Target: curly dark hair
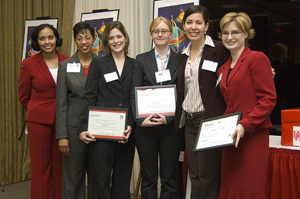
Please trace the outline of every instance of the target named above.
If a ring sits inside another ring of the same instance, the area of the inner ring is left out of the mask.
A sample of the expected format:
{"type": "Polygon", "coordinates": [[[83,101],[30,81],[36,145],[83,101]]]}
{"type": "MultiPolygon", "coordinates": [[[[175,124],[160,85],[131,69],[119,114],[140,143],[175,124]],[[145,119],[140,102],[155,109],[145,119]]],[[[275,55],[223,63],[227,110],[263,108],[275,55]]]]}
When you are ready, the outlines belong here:
{"type": "Polygon", "coordinates": [[[95,37],[95,31],[93,27],[91,27],[89,23],[84,21],[81,21],[74,25],[73,30],[73,36],[75,40],[77,36],[80,33],[84,33],[84,30],[89,30],[93,38],[95,37]]]}
{"type": "Polygon", "coordinates": [[[55,29],[52,25],[48,24],[42,24],[40,25],[34,29],[34,30],[31,35],[31,46],[35,51],[39,51],[41,50],[38,43],[38,36],[41,30],[43,30],[45,28],[50,28],[53,32],[56,38],[56,47],[58,47],[62,46],[62,40],[59,36],[59,34],[56,28],[55,29]]]}

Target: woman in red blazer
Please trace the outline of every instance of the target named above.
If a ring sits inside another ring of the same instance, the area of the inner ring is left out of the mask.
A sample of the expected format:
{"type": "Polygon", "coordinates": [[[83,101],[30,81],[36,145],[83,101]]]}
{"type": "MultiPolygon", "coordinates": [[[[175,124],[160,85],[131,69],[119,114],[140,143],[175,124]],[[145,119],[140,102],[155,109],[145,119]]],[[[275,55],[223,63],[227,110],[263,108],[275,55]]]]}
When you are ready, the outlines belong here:
{"type": "Polygon", "coordinates": [[[246,13],[227,13],[221,20],[220,24],[221,32],[220,37],[225,47],[230,51],[231,55],[230,59],[218,70],[218,75],[220,80],[220,90],[227,106],[225,114],[241,111],[242,115],[241,119],[231,137],[236,137],[236,142],[235,147],[223,149],[222,154],[221,188],[219,198],[222,199],[228,198],[233,199],[237,198],[250,199],[261,199],[266,198],[265,193],[265,188],[267,173],[269,145],[269,130],[272,126],[269,116],[276,103],[276,93],[272,73],[270,73],[270,63],[266,55],[261,52],[251,51],[247,46],[248,40],[254,38],[254,31],[251,27],[251,20],[246,13]]]}
{"type": "Polygon", "coordinates": [[[48,24],[41,24],[31,33],[31,45],[34,50],[42,52],[23,61],[21,67],[19,77],[19,100],[27,112],[26,116],[31,164],[31,199],[57,199],[61,198],[61,154],[58,147],[58,142],[55,135],[55,119],[56,97],[56,83],[58,63],[69,57],[59,53],[54,49],[62,45],[62,41],[59,37],[58,31],[52,26],[48,24]]]}

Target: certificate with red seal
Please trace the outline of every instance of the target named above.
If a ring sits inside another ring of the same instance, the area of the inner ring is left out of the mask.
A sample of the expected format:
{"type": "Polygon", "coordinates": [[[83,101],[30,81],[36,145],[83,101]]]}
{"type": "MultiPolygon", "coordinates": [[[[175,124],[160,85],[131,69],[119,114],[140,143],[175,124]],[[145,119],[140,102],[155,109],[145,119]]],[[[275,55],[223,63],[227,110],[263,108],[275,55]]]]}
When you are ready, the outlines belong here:
{"type": "Polygon", "coordinates": [[[234,113],[212,118],[206,119],[201,121],[200,125],[198,130],[197,137],[194,148],[194,152],[199,151],[217,148],[221,148],[233,146],[235,145],[236,137],[235,138],[231,138],[233,132],[234,132],[235,128],[240,120],[241,116],[241,112],[236,112],[238,113],[234,113]]]}
{"type": "Polygon", "coordinates": [[[88,119],[88,129],[89,133],[93,135],[96,139],[102,139],[107,140],[120,141],[124,140],[123,133],[124,130],[127,129],[127,115],[128,110],[124,108],[109,108],[105,107],[89,106],[88,119]]]}
{"type": "Polygon", "coordinates": [[[175,114],[176,102],[176,85],[171,84],[173,85],[150,86],[136,87],[135,90],[136,113],[136,118],[145,118],[152,114],[157,114],[157,113],[161,114],[165,116],[174,116],[175,114]]]}

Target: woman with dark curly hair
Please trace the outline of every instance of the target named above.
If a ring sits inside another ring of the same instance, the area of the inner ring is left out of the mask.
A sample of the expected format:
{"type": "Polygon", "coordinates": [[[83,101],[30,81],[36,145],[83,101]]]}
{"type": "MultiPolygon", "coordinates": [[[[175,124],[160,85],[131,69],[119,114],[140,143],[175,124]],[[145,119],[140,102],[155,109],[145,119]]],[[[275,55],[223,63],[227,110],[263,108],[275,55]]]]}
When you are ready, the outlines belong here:
{"type": "MultiPolygon", "coordinates": [[[[95,38],[95,32],[88,22],[82,21],[74,25],[73,30],[73,39],[78,50],[69,59],[65,60],[59,64],[57,85],[56,120],[56,137],[59,141],[59,149],[62,154],[62,199],[84,199],[86,194],[86,172],[88,172],[88,185],[90,190],[92,182],[91,181],[92,176],[88,169],[88,146],[80,140],[77,134],[77,120],[80,113],[80,106],[85,88],[85,84],[88,72],[92,66],[94,58],[97,56],[92,54],[92,49],[95,38]],[[73,63],[80,65],[76,70],[71,70],[73,63]]],[[[89,198],[91,198],[91,194],[89,194],[89,198]]]]}
{"type": "Polygon", "coordinates": [[[31,33],[32,48],[40,53],[23,61],[21,65],[19,77],[19,86],[18,88],[19,100],[27,112],[26,116],[31,164],[31,199],[61,199],[61,177],[62,171],[61,158],[61,154],[58,147],[58,140],[56,140],[55,129],[56,86],[57,72],[59,63],[69,57],[59,53],[55,48],[62,45],[62,40],[59,36],[58,32],[52,25],[46,24],[41,24],[31,33]]]}

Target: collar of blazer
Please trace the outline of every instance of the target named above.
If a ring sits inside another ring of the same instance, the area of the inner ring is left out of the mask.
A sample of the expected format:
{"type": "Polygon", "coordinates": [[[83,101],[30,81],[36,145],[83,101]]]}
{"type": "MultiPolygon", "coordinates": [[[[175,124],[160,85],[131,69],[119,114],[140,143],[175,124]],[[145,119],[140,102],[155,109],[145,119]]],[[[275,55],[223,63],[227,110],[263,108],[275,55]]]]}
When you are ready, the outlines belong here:
{"type": "MultiPolygon", "coordinates": [[[[199,71],[198,69],[199,75],[200,75],[202,71],[202,67],[204,60],[211,60],[213,56],[216,52],[216,47],[208,46],[210,45],[205,45],[203,51],[203,52],[199,65],[199,71]]],[[[180,68],[179,72],[181,75],[182,77],[182,74],[184,79],[184,73],[186,65],[186,60],[187,62],[188,56],[185,54],[180,54],[179,57],[180,64],[180,68]]]]}
{"type": "MultiPolygon", "coordinates": [[[[125,59],[125,61],[122,72],[121,77],[120,76],[119,81],[121,81],[126,77],[133,67],[134,63],[134,59],[129,58],[126,54],[125,59]]],[[[119,74],[117,68],[117,67],[112,56],[111,55],[109,56],[104,57],[104,59],[106,63],[105,63],[108,69],[112,72],[116,71],[119,76],[119,74]]]]}
{"type": "Polygon", "coordinates": [[[230,73],[228,77],[227,84],[226,84],[226,80],[229,70],[230,65],[231,63],[232,57],[230,57],[228,61],[223,65],[223,69],[224,73],[222,76],[223,81],[225,81],[224,84],[225,85],[227,85],[227,87],[237,72],[241,67],[244,60],[251,51],[248,47],[245,47],[239,58],[237,62],[230,73]]]}
{"type": "MultiPolygon", "coordinates": [[[[152,50],[146,53],[145,54],[145,59],[143,63],[141,64],[146,64],[146,67],[144,67],[144,70],[149,70],[149,73],[151,76],[152,81],[153,85],[157,84],[155,74],[158,70],[155,56],[154,49],[152,49],[152,50]]],[[[177,78],[178,72],[178,54],[176,53],[171,49],[170,52],[170,56],[168,62],[167,69],[169,69],[172,80],[175,78],[177,78]]],[[[163,82],[163,84],[165,83],[167,82],[163,82]]]]}
{"type": "MultiPolygon", "coordinates": [[[[87,78],[85,73],[83,69],[81,68],[79,73],[72,73],[72,75],[74,75],[79,81],[84,87],[85,85],[85,83],[87,78]]],[[[72,57],[68,59],[68,63],[80,63],[80,61],[78,55],[78,50],[72,57]]],[[[94,54],[93,57],[94,59],[94,54]]],[[[92,62],[91,65],[92,67],[92,62]]]]}
{"type": "Polygon", "coordinates": [[[170,57],[169,60],[167,68],[168,70],[169,68],[170,72],[172,79],[173,79],[177,78],[178,74],[179,67],[178,54],[176,53],[171,49],[170,57]]]}
{"type": "MultiPolygon", "coordinates": [[[[52,85],[56,87],[56,83],[55,83],[53,78],[47,65],[44,59],[43,58],[42,53],[40,53],[34,56],[36,56],[36,63],[35,65],[36,67],[40,72],[52,85]]],[[[58,56],[59,62],[62,61],[62,58],[58,52],[57,50],[56,52],[58,56]]]]}
{"type": "Polygon", "coordinates": [[[202,70],[202,67],[204,60],[211,60],[213,56],[216,52],[216,47],[208,46],[210,45],[205,45],[203,51],[203,52],[199,66],[199,74],[202,70]]]}

